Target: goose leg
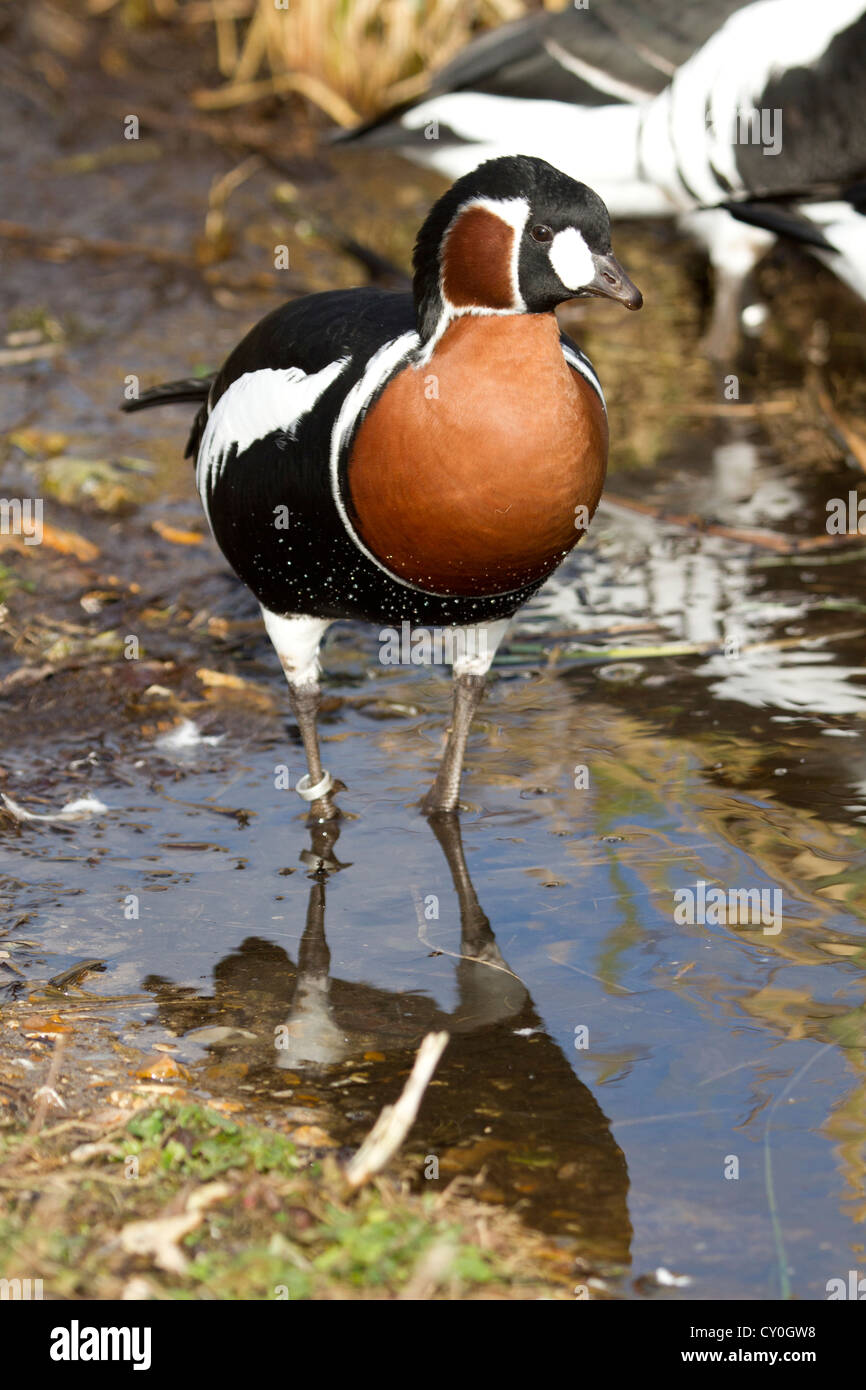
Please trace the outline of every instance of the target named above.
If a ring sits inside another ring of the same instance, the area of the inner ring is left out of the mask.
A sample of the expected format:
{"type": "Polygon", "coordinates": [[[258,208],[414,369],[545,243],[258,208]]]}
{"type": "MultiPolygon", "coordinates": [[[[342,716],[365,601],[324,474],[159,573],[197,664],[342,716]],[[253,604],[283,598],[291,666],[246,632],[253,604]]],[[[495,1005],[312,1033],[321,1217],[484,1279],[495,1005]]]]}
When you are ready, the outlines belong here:
{"type": "Polygon", "coordinates": [[[483,675],[463,674],[454,677],[452,717],[446,747],[435,780],[423,801],[423,809],[426,815],[443,812],[452,812],[457,808],[461,777],[467,739],[472,719],[483,695],[485,680],[483,675]]]}
{"type": "Polygon", "coordinates": [[[735,357],[741,338],[741,313],[746,283],[759,260],[776,239],[765,229],[738,222],[725,209],[703,209],[681,218],[681,226],[706,246],[714,273],[714,290],[712,320],[700,347],[714,362],[729,363],[735,357]]]}
{"type": "Polygon", "coordinates": [[[280,616],[262,607],[264,623],[279,659],[288,684],[292,708],[297,721],[307,760],[307,774],[298,781],[296,790],[309,805],[309,822],[320,822],[335,819],[339,814],[331,794],[335,788],[334,778],[322,767],[317,730],[317,718],[321,700],[319,654],[321,640],[330,624],[328,620],[299,615],[280,616]]]}
{"type": "Polygon", "coordinates": [[[317,718],[321,700],[321,691],[318,684],[298,686],[289,681],[290,702],[298,724],[307,760],[308,773],[296,783],[296,790],[309,804],[308,818],[311,823],[332,820],[339,814],[331,795],[335,785],[333,777],[322,768],[317,729],[317,718]]]}
{"type": "Polygon", "coordinates": [[[508,626],[508,618],[455,630],[456,653],[453,665],[454,680],[452,715],[446,747],[434,783],[423,800],[422,809],[426,815],[456,811],[466,745],[472,720],[484,692],[486,675],[508,626]]]}

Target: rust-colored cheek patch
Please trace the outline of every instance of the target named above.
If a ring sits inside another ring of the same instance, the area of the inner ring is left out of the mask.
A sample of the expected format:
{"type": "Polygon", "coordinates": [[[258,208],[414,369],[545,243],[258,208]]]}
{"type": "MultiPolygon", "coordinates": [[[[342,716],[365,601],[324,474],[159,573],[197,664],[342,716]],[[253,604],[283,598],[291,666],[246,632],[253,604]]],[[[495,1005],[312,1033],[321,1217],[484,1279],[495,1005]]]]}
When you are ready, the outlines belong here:
{"type": "Polygon", "coordinates": [[[515,308],[511,274],[511,259],[515,233],[512,227],[495,214],[482,207],[473,207],[464,212],[450,230],[443,253],[442,266],[443,289],[447,298],[454,307],[464,308],[474,306],[501,309],[515,308]]]}

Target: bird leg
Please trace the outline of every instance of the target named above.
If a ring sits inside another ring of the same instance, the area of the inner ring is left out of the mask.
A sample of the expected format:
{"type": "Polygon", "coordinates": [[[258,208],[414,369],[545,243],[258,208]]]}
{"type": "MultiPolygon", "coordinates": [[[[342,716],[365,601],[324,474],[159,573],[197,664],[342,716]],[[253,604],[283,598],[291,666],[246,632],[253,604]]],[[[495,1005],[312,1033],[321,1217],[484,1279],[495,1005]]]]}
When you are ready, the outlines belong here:
{"type": "Polygon", "coordinates": [[[310,805],[308,820],[312,823],[334,820],[339,814],[331,795],[335,787],[333,777],[322,768],[316,723],[321,701],[318,654],[322,637],[330,624],[328,620],[304,615],[277,615],[261,605],[264,623],[278,657],[288,684],[291,703],[298,725],[307,759],[308,771],[296,784],[296,791],[310,805]]]}
{"type": "Polygon", "coordinates": [[[318,684],[295,686],[289,680],[289,691],[292,708],[297,721],[307,760],[308,773],[296,783],[296,790],[309,804],[308,820],[312,823],[333,820],[339,815],[331,794],[335,786],[333,778],[322,767],[317,728],[317,720],[321,699],[321,691],[318,684]]]}
{"type": "Polygon", "coordinates": [[[715,364],[729,364],[736,356],[741,334],[740,317],[746,277],[717,268],[714,278],[712,314],[710,324],[700,343],[701,351],[715,364]]]}
{"type": "Polygon", "coordinates": [[[422,802],[422,809],[426,815],[454,812],[457,807],[466,744],[472,719],[484,692],[485,676],[504,637],[510,620],[506,618],[454,628],[453,691],[452,717],[446,746],[435,781],[422,802]]]}
{"type": "Polygon", "coordinates": [[[447,743],[436,777],[422,804],[424,813],[428,815],[440,812],[453,812],[457,807],[461,776],[467,739],[472,719],[484,692],[485,680],[483,675],[463,673],[455,675],[453,690],[453,708],[447,743]]]}
{"type": "Polygon", "coordinates": [[[714,273],[714,298],[711,324],[701,343],[702,351],[716,363],[730,363],[735,355],[740,342],[741,313],[745,286],[758,261],[774,242],[773,234],[763,228],[748,225],[738,221],[722,207],[697,210],[681,218],[681,226],[706,246],[714,273]]]}

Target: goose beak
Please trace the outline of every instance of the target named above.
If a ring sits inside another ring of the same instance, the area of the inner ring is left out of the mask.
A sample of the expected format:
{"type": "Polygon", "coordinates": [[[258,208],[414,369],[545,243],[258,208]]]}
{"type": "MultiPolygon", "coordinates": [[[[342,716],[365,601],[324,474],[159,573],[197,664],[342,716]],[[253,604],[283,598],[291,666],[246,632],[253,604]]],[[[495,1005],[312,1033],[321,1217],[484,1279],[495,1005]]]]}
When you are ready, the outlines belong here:
{"type": "Polygon", "coordinates": [[[585,292],[591,295],[609,298],[621,303],[629,310],[639,310],[643,303],[643,295],[627,275],[613,254],[608,254],[594,254],[593,259],[595,270],[594,278],[585,287],[585,292]]]}

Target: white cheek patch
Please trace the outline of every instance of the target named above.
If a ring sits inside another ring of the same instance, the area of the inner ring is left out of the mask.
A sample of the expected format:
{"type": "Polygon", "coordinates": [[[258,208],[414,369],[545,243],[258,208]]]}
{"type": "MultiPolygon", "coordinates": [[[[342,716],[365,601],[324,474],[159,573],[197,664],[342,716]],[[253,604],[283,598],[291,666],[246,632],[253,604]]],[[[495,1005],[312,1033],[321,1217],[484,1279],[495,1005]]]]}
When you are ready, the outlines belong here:
{"type": "Polygon", "coordinates": [[[595,274],[595,269],[592,254],[583,237],[576,228],[570,227],[556,234],[550,244],[549,255],[552,266],[556,274],[566,288],[572,290],[578,290],[591,282],[595,274]]]}

